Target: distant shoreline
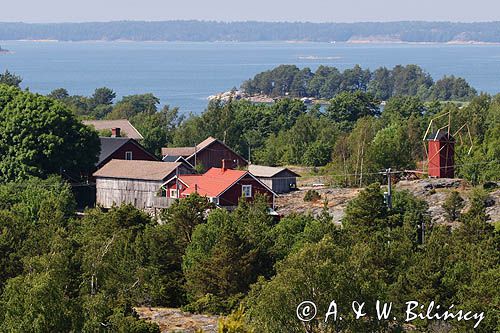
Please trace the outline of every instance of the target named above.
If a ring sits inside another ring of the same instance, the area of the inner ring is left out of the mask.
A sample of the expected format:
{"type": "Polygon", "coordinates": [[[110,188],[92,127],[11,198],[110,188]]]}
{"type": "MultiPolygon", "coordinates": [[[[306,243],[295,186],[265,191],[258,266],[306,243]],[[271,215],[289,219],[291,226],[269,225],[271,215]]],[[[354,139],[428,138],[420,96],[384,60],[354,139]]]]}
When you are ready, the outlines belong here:
{"type": "Polygon", "coordinates": [[[230,22],[187,20],[171,20],[169,21],[126,21],[38,24],[40,23],[0,22],[0,40],[75,41],[159,41],[214,42],[219,41],[248,42],[277,41],[288,42],[309,42],[333,43],[337,42],[360,43],[440,43],[463,44],[500,44],[500,21],[463,23],[457,22],[437,22],[415,21],[337,23],[236,21],[230,22]]]}
{"type": "MultiPolygon", "coordinates": [[[[353,45],[374,44],[385,44],[389,45],[393,44],[410,45],[471,45],[478,46],[482,45],[487,46],[496,45],[500,45],[500,42],[488,42],[472,40],[460,40],[444,42],[434,42],[430,41],[414,42],[395,40],[361,39],[357,39],[345,41],[332,41],[328,42],[318,41],[296,40],[281,40],[263,41],[259,40],[251,41],[227,40],[213,41],[201,41],[179,40],[131,40],[127,39],[105,40],[66,40],[44,39],[19,39],[17,40],[0,40],[0,42],[19,42],[42,43],[210,43],[214,44],[219,43],[239,43],[243,44],[248,43],[280,43],[303,44],[349,44],[353,45]]],[[[12,53],[10,50],[0,50],[0,53],[12,53]]]]}

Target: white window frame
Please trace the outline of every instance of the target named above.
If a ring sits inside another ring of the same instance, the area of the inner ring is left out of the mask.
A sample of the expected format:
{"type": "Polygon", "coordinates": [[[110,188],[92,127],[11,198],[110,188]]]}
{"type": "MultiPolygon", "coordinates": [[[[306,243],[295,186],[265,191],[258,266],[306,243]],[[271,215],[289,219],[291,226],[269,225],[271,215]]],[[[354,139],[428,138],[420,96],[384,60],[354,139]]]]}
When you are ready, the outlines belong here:
{"type": "Polygon", "coordinates": [[[126,151],[125,154],[125,160],[133,160],[133,152],[131,151],[126,151]]]}
{"type": "Polygon", "coordinates": [[[251,198],[252,196],[252,185],[242,185],[242,195],[246,198],[251,198]],[[247,192],[248,190],[248,194],[247,192]]]}
{"type": "Polygon", "coordinates": [[[219,198],[217,197],[210,197],[210,199],[209,199],[211,203],[213,203],[217,205],[219,205],[219,198]]]}
{"type": "Polygon", "coordinates": [[[175,198],[179,197],[177,195],[177,189],[170,189],[170,196],[171,198],[175,198]]]}

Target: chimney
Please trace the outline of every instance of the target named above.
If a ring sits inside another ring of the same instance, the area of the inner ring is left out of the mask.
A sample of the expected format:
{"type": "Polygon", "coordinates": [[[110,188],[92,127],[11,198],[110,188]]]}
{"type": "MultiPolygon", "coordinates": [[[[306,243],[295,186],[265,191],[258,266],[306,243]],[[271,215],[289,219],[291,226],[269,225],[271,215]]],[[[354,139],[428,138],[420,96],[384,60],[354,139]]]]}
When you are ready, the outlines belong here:
{"type": "Polygon", "coordinates": [[[121,137],[121,129],[117,127],[118,128],[113,128],[111,129],[112,135],[110,136],[115,138],[117,137],[121,137]]]}
{"type": "Polygon", "coordinates": [[[232,164],[232,160],[227,159],[223,159],[222,162],[222,171],[226,171],[227,169],[231,169],[232,164]]]}

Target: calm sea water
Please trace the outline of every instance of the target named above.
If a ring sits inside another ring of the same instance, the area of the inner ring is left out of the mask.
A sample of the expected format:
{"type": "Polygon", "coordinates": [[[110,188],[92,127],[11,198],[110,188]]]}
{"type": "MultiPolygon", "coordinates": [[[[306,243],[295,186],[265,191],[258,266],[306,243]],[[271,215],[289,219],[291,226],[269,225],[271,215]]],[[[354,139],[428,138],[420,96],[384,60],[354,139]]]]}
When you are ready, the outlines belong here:
{"type": "Polygon", "coordinates": [[[350,44],[265,42],[245,43],[230,42],[210,43],[177,42],[29,42],[0,41],[2,47],[11,50],[12,54],[0,54],[0,71],[7,69],[24,77],[23,86],[35,92],[46,94],[56,88],[64,87],[72,94],[90,95],[96,87],[106,86],[115,90],[118,96],[150,92],[161,98],[161,103],[180,107],[182,113],[198,113],[204,110],[209,95],[228,90],[260,72],[282,64],[295,64],[300,67],[311,67],[314,71],[320,64],[334,66],[343,69],[359,64],[363,67],[374,69],[380,66],[391,67],[398,64],[419,64],[435,78],[453,74],[466,78],[476,89],[490,93],[500,92],[500,45],[381,44],[368,44],[360,45],[350,44]]]}

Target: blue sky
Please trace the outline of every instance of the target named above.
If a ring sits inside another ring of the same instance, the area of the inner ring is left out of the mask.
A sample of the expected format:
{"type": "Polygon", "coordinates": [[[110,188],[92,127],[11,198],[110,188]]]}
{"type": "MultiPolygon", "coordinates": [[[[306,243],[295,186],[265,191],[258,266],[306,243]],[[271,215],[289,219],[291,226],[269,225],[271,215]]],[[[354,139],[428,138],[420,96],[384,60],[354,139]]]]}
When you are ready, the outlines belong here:
{"type": "Polygon", "coordinates": [[[2,0],[0,12],[0,21],[49,22],[71,22],[125,20],[156,20],[191,19],[233,21],[246,20],[279,21],[344,22],[377,21],[418,20],[460,21],[464,22],[500,20],[500,0],[342,0],[253,0],[247,1],[227,0],[85,0],[2,0]]]}

